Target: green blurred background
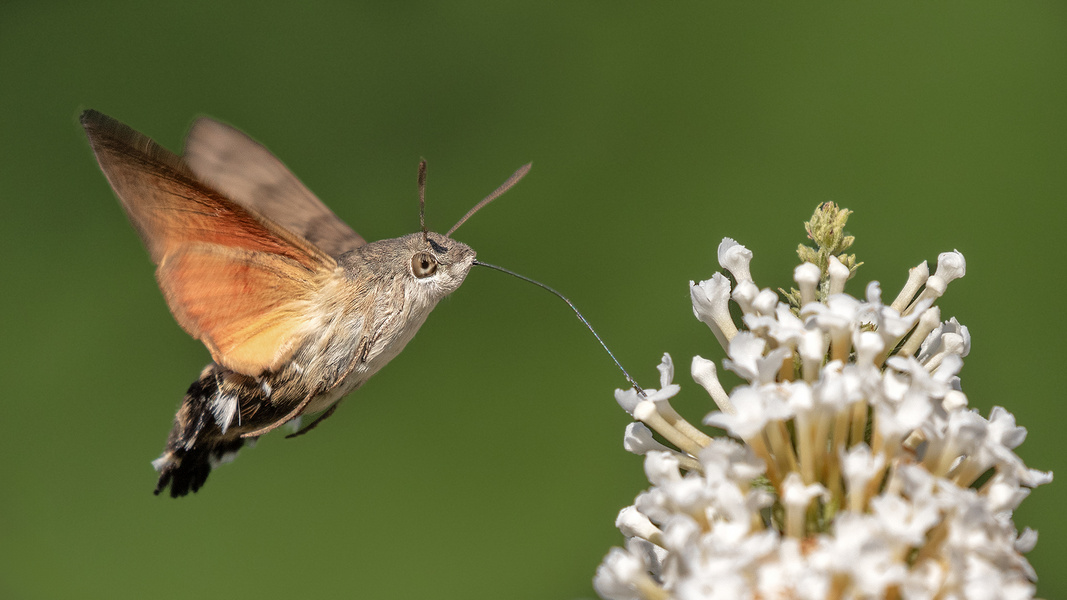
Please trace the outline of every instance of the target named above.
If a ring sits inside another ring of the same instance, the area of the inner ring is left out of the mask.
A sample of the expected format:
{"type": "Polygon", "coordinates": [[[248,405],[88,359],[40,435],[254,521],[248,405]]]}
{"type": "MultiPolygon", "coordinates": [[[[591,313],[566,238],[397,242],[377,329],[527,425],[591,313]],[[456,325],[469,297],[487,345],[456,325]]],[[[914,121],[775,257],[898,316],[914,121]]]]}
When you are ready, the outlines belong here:
{"type": "MultiPolygon", "coordinates": [[[[692,354],[722,358],[711,334],[691,313],[687,282],[716,272],[715,245],[728,235],[752,248],[757,284],[789,287],[803,222],[818,203],[832,199],[857,211],[850,224],[863,267],[848,289],[858,295],[873,278],[893,297],[912,266],[956,247],[968,257],[968,276],[952,284],[941,310],[968,325],[975,341],[961,377],[974,406],[1007,406],[1031,434],[1019,452],[1032,467],[1065,473],[1061,376],[1067,174],[1067,12],[1063,3],[820,4],[662,3],[625,11],[596,3],[504,3],[187,2],[180,8],[135,3],[8,2],[0,10],[0,169],[4,401],[0,440],[0,598],[358,597],[369,598],[577,598],[593,596],[590,579],[608,547],[622,541],[612,521],[646,484],[640,459],[621,450],[626,417],[611,396],[625,381],[567,308],[544,292],[495,272],[476,270],[454,296],[441,304],[411,346],[310,436],[288,442],[276,433],[213,474],[205,491],[179,501],[154,496],[151,460],[160,453],[176,404],[209,355],[174,324],[154,283],[151,264],[91,156],[76,116],[90,106],[119,119],[175,150],[197,114],[227,120],[266,144],[344,219],[369,240],[394,237],[418,228],[415,175],[420,156],[429,159],[428,220],[441,232],[527,160],[535,164],[526,180],[457,233],[486,259],[542,280],[570,295],[639,380],[655,388],[660,355],[670,351],[679,364],[680,410],[697,420],[711,404],[687,374],[692,354]]],[[[1056,483],[1037,490],[1016,514],[1016,524],[1041,531],[1031,555],[1043,597],[1065,596],[1063,495],[1056,483]]]]}

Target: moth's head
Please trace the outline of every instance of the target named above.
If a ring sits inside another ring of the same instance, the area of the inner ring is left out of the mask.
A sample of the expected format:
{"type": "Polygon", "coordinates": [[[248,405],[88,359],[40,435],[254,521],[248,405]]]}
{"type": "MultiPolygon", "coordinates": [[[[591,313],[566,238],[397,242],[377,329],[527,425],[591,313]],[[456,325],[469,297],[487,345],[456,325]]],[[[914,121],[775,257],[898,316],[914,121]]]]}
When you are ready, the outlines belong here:
{"type": "Polygon", "coordinates": [[[476,254],[472,248],[461,242],[434,232],[420,232],[403,237],[404,247],[410,257],[406,265],[407,273],[415,284],[426,289],[428,293],[436,299],[440,299],[454,291],[461,285],[474,262],[476,254]]]}
{"type": "Polygon", "coordinates": [[[468,246],[451,238],[453,232],[475,213],[515,184],[527,173],[531,165],[524,165],[496,190],[476,205],[443,235],[429,231],[426,225],[425,206],[426,163],[424,159],[419,163],[418,184],[421,231],[396,240],[410,257],[405,263],[410,277],[416,285],[416,289],[421,289],[429,300],[434,303],[458,288],[475,262],[476,253],[468,246]]]}
{"type": "Polygon", "coordinates": [[[461,285],[474,262],[476,254],[472,247],[434,232],[418,232],[401,237],[372,242],[340,257],[339,261],[352,279],[390,288],[400,285],[407,289],[412,298],[418,298],[425,304],[430,306],[454,291],[461,285]]]}

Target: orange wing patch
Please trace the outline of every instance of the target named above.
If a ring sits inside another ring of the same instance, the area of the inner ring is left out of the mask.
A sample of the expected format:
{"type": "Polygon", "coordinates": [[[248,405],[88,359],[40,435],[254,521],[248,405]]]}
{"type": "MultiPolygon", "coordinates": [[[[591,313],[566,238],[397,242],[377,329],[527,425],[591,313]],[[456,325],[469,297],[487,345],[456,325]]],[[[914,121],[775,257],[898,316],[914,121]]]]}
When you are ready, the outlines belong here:
{"type": "Polygon", "coordinates": [[[253,375],[280,367],[304,339],[307,330],[309,304],[321,285],[307,269],[294,260],[276,255],[203,245],[199,245],[166,258],[157,271],[157,278],[172,312],[183,328],[206,345],[216,362],[237,372],[253,375]]]}

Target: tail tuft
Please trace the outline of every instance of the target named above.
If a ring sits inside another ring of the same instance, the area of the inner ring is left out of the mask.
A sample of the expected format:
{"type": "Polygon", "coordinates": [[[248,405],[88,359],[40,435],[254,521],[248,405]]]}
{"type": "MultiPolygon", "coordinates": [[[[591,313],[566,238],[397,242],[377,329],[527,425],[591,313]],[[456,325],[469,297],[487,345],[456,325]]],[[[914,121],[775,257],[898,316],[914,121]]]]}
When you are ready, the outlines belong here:
{"type": "MultiPolygon", "coordinates": [[[[218,366],[210,365],[190,387],[177,414],[163,454],[151,464],[160,474],[153,493],[160,495],[169,485],[171,497],[178,498],[197,491],[203,486],[214,467],[232,460],[246,441],[233,428],[228,431],[218,424],[219,403],[228,398],[219,388],[218,366]]],[[[233,404],[236,411],[236,400],[233,404]]]]}
{"type": "Polygon", "coordinates": [[[184,496],[191,492],[195,493],[203,486],[213,468],[231,461],[244,444],[242,437],[227,442],[215,444],[207,448],[196,446],[188,450],[168,450],[158,459],[152,462],[153,467],[160,473],[154,492],[158,496],[170,485],[170,497],[176,498],[184,496]]]}

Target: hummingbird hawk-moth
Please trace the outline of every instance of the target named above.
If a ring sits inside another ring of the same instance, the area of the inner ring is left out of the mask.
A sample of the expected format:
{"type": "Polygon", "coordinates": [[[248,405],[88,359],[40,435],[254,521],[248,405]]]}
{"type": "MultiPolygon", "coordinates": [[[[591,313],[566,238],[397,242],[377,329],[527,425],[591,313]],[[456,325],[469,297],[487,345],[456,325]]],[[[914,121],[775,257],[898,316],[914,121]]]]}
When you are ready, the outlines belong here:
{"type": "MultiPolygon", "coordinates": [[[[194,122],[180,157],[116,120],[89,109],[80,117],[98,162],[156,266],[156,279],[179,326],[206,346],[213,358],[184,396],[162,455],[152,463],[159,474],[155,494],[169,487],[172,498],[198,491],[215,465],[230,460],[245,443],[303,415],[320,413],[317,419],[294,435],[302,434],[332,414],[343,397],[356,389],[406,347],[437,302],[458,288],[475,262],[475,250],[449,236],[476,210],[508,189],[530,169],[527,164],[444,235],[423,230],[406,236],[368,243],[333,213],[267,149],[232,127],[204,117],[194,122]]],[[[419,170],[420,198],[424,199],[425,162],[419,170]]]]}

